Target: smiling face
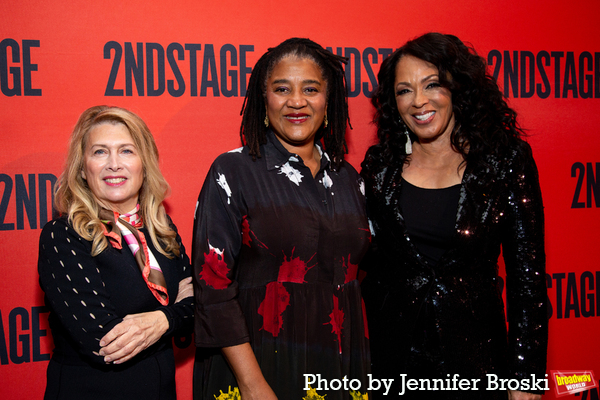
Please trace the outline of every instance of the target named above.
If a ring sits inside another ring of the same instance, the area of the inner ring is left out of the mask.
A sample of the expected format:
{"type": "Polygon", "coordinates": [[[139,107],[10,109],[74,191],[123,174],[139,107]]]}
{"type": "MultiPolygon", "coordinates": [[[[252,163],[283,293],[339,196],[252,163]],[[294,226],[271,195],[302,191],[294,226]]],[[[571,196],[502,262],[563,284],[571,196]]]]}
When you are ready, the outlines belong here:
{"type": "Polygon", "coordinates": [[[92,193],[100,204],[121,214],[131,211],[137,204],[139,193],[144,177],[143,165],[139,153],[127,128],[122,124],[103,123],[92,128],[88,135],[84,155],[84,161],[82,176],[86,181],[92,193]]]}
{"type": "Polygon", "coordinates": [[[266,105],[270,126],[280,141],[289,152],[298,153],[296,147],[313,146],[315,136],[322,124],[327,108],[327,84],[322,75],[320,68],[311,60],[306,58],[286,57],[276,64],[267,80],[266,87],[266,105]]]}
{"type": "Polygon", "coordinates": [[[455,121],[452,106],[452,96],[450,90],[440,85],[439,73],[437,68],[432,64],[418,58],[408,55],[403,55],[396,66],[395,87],[395,92],[397,107],[401,117],[409,129],[417,136],[420,143],[432,142],[442,138],[450,140],[450,135],[454,127],[455,121]]]}

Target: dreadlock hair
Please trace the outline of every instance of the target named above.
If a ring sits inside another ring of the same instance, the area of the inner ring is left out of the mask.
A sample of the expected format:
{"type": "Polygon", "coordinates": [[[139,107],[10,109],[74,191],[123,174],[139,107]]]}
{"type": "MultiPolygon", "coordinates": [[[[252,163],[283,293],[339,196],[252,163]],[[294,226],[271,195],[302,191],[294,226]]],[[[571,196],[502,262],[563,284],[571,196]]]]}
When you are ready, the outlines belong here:
{"type": "MultiPolygon", "coordinates": [[[[378,86],[371,101],[376,109],[374,121],[378,129],[379,145],[383,162],[388,165],[402,164],[407,156],[405,152],[406,135],[402,134],[407,127],[400,117],[395,100],[395,86],[396,68],[403,55],[410,55],[432,64],[438,69],[440,84],[449,89],[452,95],[452,105],[456,123],[451,134],[451,142],[455,150],[462,154],[466,162],[478,166],[485,166],[485,156],[491,154],[498,154],[515,149],[521,153],[520,138],[525,134],[516,121],[516,112],[509,108],[493,77],[487,71],[487,65],[484,59],[478,55],[472,47],[466,45],[456,36],[438,33],[427,33],[408,42],[383,61],[378,76],[378,86]]],[[[413,141],[417,138],[408,130],[413,141]]]]}
{"type": "Polygon", "coordinates": [[[241,140],[250,148],[249,154],[255,159],[261,157],[259,146],[267,142],[266,133],[268,129],[263,122],[266,115],[266,83],[276,65],[283,59],[289,57],[311,60],[318,66],[327,84],[327,106],[328,126],[320,128],[315,137],[315,141],[323,140],[324,148],[331,157],[334,168],[338,167],[347,152],[347,147],[345,139],[346,128],[350,123],[348,113],[347,91],[344,65],[349,60],[345,57],[336,55],[326,50],[318,44],[308,39],[300,38],[289,38],[274,48],[270,48],[256,63],[250,77],[244,102],[241,110],[242,120],[240,131],[241,140]]]}

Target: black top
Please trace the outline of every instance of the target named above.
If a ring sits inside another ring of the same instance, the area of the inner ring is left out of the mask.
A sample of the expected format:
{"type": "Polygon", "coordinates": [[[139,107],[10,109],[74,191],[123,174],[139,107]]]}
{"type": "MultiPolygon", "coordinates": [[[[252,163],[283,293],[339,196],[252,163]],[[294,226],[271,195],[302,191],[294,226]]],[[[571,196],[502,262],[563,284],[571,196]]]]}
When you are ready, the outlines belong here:
{"type": "MultiPolygon", "coordinates": [[[[379,145],[368,150],[363,166],[369,214],[373,224],[377,261],[370,266],[362,285],[369,321],[374,376],[393,378],[405,372],[409,378],[447,378],[447,374],[459,374],[462,379],[481,379],[480,391],[487,383],[486,374],[496,374],[500,377],[523,380],[531,379],[530,373],[542,379],[545,373],[548,324],[545,267],[543,206],[537,170],[528,144],[519,140],[517,148],[486,156],[485,165],[476,168],[467,162],[461,185],[453,235],[449,247],[434,266],[428,262],[408,231],[406,220],[408,216],[401,205],[400,194],[407,184],[402,178],[402,164],[389,166],[384,163],[379,145]],[[502,249],[506,269],[506,286],[499,277],[497,262],[502,249]],[[501,293],[505,285],[508,305],[507,320],[501,293]]],[[[454,392],[440,392],[440,398],[480,398],[483,394],[479,391],[454,392]]],[[[506,392],[484,393],[485,398],[506,398],[506,392]]],[[[422,392],[411,392],[418,397],[422,392]]]]}
{"type": "Polygon", "coordinates": [[[169,305],[162,306],[147,287],[134,257],[126,244],[119,250],[110,246],[94,258],[91,254],[92,243],[80,237],[63,217],[47,223],[41,232],[38,265],[40,285],[45,294],[46,303],[51,309],[49,320],[55,347],[49,366],[45,399],[128,399],[133,398],[156,399],[175,399],[175,368],[172,350],[172,334],[176,332],[184,334],[190,331],[193,323],[193,296],[175,304],[180,280],[191,275],[191,269],[179,236],[181,256],[170,259],[156,250],[146,229],[140,229],[148,239],[148,246],[156,258],[164,274],[169,295],[169,305]],[[169,329],[162,339],[123,365],[106,364],[101,356],[97,355],[100,339],[127,315],[161,309],[169,319],[169,329]]]}
{"type": "Polygon", "coordinates": [[[428,263],[435,265],[450,246],[453,235],[460,190],[460,184],[445,188],[436,189],[420,188],[404,180],[401,190],[400,203],[405,219],[408,234],[419,251],[428,263]]]}
{"type": "MultiPolygon", "coordinates": [[[[314,178],[299,156],[289,153],[270,131],[267,144],[260,147],[262,157],[253,161],[246,147],[219,156],[210,169],[199,197],[194,228],[193,257],[197,308],[195,338],[197,346],[215,348],[250,342],[266,379],[280,399],[301,399],[307,396],[303,374],[322,374],[323,379],[360,379],[365,393],[369,365],[367,336],[359,284],[356,279],[358,264],[367,250],[370,234],[366,213],[363,181],[354,169],[344,161],[337,171],[332,170],[327,153],[322,153],[320,169],[314,178]]],[[[195,389],[198,397],[209,399],[238,386],[223,358],[217,352],[206,360],[202,370],[196,369],[195,389]]],[[[348,391],[318,391],[319,396],[327,394],[327,399],[349,399],[348,391]]]]}

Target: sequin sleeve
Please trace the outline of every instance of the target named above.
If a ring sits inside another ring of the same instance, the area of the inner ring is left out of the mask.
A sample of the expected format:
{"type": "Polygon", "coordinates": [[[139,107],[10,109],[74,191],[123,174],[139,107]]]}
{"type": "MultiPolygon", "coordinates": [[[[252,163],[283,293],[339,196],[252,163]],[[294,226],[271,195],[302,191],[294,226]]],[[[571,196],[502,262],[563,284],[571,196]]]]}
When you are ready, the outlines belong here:
{"type": "Polygon", "coordinates": [[[509,329],[509,352],[508,365],[511,378],[522,379],[530,378],[530,374],[536,374],[538,378],[543,378],[545,373],[548,329],[547,304],[547,293],[545,281],[544,218],[542,199],[537,169],[529,145],[525,144],[525,159],[512,165],[508,171],[509,201],[508,229],[502,244],[506,269],[507,313],[509,329]]]}

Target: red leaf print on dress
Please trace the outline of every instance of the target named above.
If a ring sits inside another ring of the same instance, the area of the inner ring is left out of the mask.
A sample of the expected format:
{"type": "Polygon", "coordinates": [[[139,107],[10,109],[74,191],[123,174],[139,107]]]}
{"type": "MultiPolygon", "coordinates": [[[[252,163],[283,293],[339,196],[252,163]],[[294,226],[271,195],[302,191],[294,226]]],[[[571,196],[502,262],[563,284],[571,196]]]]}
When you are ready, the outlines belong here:
{"type": "Polygon", "coordinates": [[[248,221],[247,219],[247,215],[244,215],[242,221],[242,235],[243,245],[247,245],[249,248],[251,245],[252,240],[252,236],[257,240],[259,248],[260,247],[262,247],[268,249],[268,247],[263,243],[259,240],[257,239],[256,234],[252,231],[250,230],[250,226],[248,221]]]}
{"type": "Polygon", "coordinates": [[[250,236],[250,230],[249,223],[247,219],[247,216],[244,216],[242,220],[242,233],[243,245],[251,246],[250,245],[252,239],[250,236]]]}
{"type": "Polygon", "coordinates": [[[224,251],[214,247],[209,244],[210,249],[208,254],[204,253],[204,263],[202,267],[202,271],[199,273],[200,279],[204,280],[208,286],[210,286],[216,289],[226,289],[232,281],[226,276],[230,270],[227,265],[223,260],[223,255],[224,251]]]}
{"type": "Polygon", "coordinates": [[[333,310],[329,315],[330,319],[330,323],[332,326],[332,333],[334,333],[338,336],[339,351],[340,355],[342,352],[341,339],[341,335],[343,327],[344,318],[344,314],[343,310],[339,309],[339,301],[337,297],[333,294],[333,310]]]}
{"type": "Polygon", "coordinates": [[[305,283],[305,276],[308,270],[315,266],[308,267],[307,263],[311,261],[312,257],[306,262],[302,261],[299,257],[294,258],[293,254],[294,248],[292,251],[292,256],[288,259],[284,256],[284,261],[279,269],[278,281],[281,282],[305,283]]]}
{"type": "Polygon", "coordinates": [[[352,264],[350,261],[350,254],[349,254],[347,259],[347,263],[343,261],[343,265],[345,269],[345,279],[344,284],[348,283],[355,279],[356,279],[357,275],[358,268],[358,264],[352,264]]]}
{"type": "Polygon", "coordinates": [[[289,304],[290,296],[282,283],[278,282],[269,282],[266,287],[266,293],[265,298],[258,308],[258,312],[263,318],[263,325],[261,329],[271,333],[275,337],[277,337],[283,325],[283,319],[282,315],[289,304]]]}

